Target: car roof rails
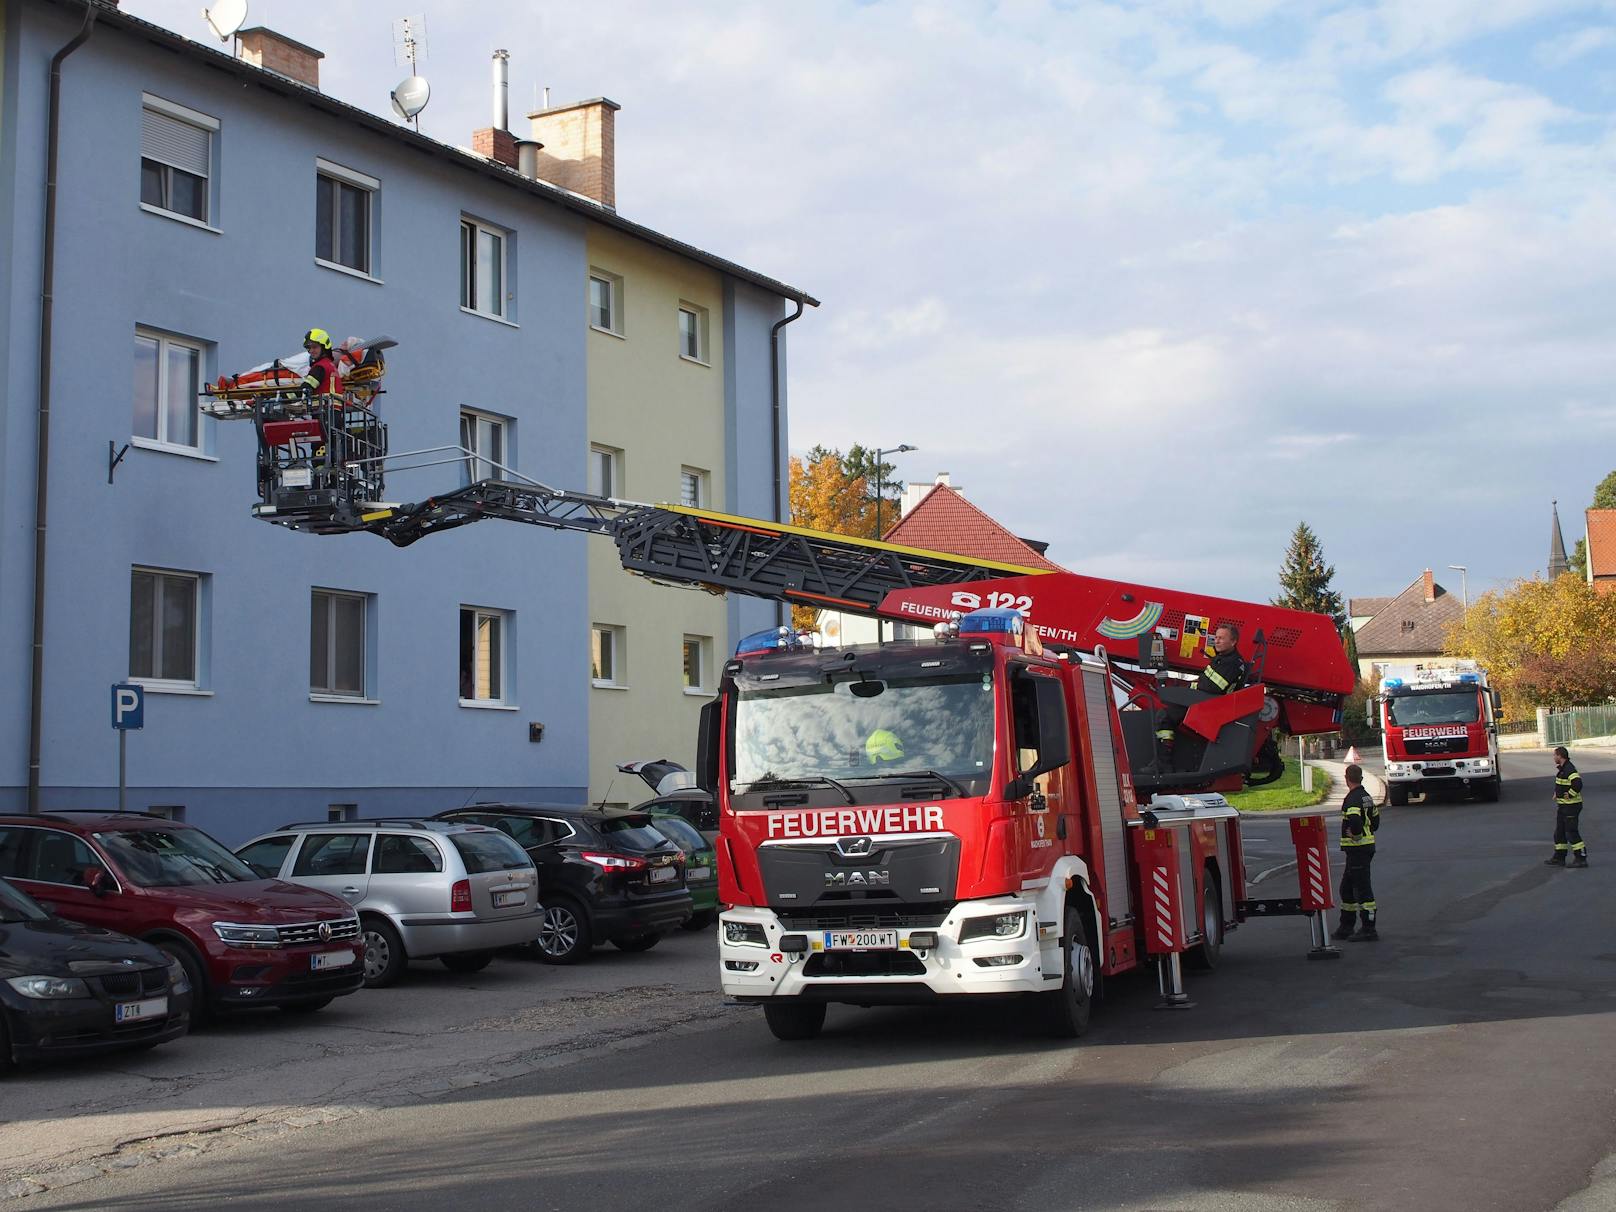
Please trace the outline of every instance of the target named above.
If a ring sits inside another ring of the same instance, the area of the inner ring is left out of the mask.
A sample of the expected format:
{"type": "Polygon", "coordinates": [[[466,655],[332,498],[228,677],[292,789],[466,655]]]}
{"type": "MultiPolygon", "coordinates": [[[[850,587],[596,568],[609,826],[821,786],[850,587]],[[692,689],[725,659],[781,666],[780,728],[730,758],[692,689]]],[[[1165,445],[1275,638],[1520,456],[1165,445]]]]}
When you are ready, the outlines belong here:
{"type": "Polygon", "coordinates": [[[39,814],[40,819],[54,819],[61,820],[71,816],[134,817],[165,821],[171,823],[184,823],[158,813],[136,810],[73,808],[65,808],[39,814]]]}
{"type": "Polygon", "coordinates": [[[345,826],[366,826],[383,824],[416,828],[431,828],[435,823],[440,827],[449,822],[434,822],[426,818],[414,817],[385,817],[355,818],[347,820],[303,821],[288,822],[276,828],[283,830],[290,829],[334,828],[339,829],[345,826]]]}

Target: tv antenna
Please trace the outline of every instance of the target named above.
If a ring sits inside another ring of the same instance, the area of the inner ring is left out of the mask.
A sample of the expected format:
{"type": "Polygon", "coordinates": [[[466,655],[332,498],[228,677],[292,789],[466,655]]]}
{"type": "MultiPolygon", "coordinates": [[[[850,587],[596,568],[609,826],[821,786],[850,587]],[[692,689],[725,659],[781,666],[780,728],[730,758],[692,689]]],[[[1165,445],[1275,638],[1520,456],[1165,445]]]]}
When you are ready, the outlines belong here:
{"type": "Polygon", "coordinates": [[[396,63],[400,66],[408,66],[411,72],[390,94],[393,110],[400,120],[409,123],[419,132],[419,114],[430,101],[430,87],[426,79],[418,73],[418,61],[427,55],[426,29],[424,16],[416,15],[397,19],[393,23],[396,63]]]}
{"type": "MultiPolygon", "coordinates": [[[[210,8],[204,8],[202,15],[215,36],[222,42],[232,42],[245,22],[248,7],[247,0],[217,0],[210,8]]],[[[232,55],[239,55],[239,41],[232,48],[232,55]]]]}

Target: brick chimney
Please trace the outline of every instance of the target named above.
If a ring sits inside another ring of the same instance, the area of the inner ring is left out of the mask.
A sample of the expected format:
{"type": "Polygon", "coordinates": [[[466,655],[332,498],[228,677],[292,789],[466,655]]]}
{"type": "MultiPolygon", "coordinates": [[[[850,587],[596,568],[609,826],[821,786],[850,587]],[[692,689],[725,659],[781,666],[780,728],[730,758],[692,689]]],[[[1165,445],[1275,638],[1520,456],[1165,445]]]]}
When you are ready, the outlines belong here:
{"type": "Polygon", "coordinates": [[[1424,601],[1430,603],[1434,601],[1435,595],[1435,589],[1434,576],[1432,570],[1428,568],[1423,572],[1423,581],[1424,601]]]}
{"type": "Polygon", "coordinates": [[[592,199],[615,211],[615,147],[614,116],[621,106],[605,97],[539,110],[528,115],[532,126],[531,138],[545,145],[537,153],[536,177],[592,199]]]}
{"type": "Polygon", "coordinates": [[[322,52],[298,42],[263,26],[240,30],[239,37],[242,60],[319,90],[319,61],[324,57],[322,52]]]}

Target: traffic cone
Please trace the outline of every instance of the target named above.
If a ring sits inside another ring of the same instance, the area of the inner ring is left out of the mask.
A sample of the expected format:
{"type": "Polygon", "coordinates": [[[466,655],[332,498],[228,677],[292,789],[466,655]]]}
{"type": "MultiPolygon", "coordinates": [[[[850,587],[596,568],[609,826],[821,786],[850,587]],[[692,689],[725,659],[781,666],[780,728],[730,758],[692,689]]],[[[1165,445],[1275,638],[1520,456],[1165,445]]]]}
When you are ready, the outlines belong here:
{"type": "Polygon", "coordinates": [[[1349,764],[1358,764],[1361,760],[1360,756],[1355,746],[1349,746],[1346,756],[1346,762],[1349,764]]]}

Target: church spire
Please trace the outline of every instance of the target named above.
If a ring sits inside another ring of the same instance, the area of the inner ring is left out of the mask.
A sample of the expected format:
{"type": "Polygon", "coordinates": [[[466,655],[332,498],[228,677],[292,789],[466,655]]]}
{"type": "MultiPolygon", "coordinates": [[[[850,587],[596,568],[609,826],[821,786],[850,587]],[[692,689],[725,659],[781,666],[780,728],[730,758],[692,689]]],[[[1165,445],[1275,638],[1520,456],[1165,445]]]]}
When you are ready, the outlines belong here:
{"type": "Polygon", "coordinates": [[[1570,570],[1565,548],[1561,526],[1558,516],[1556,499],[1552,504],[1552,520],[1549,561],[1548,566],[1548,577],[1551,581],[1570,570]]]}

